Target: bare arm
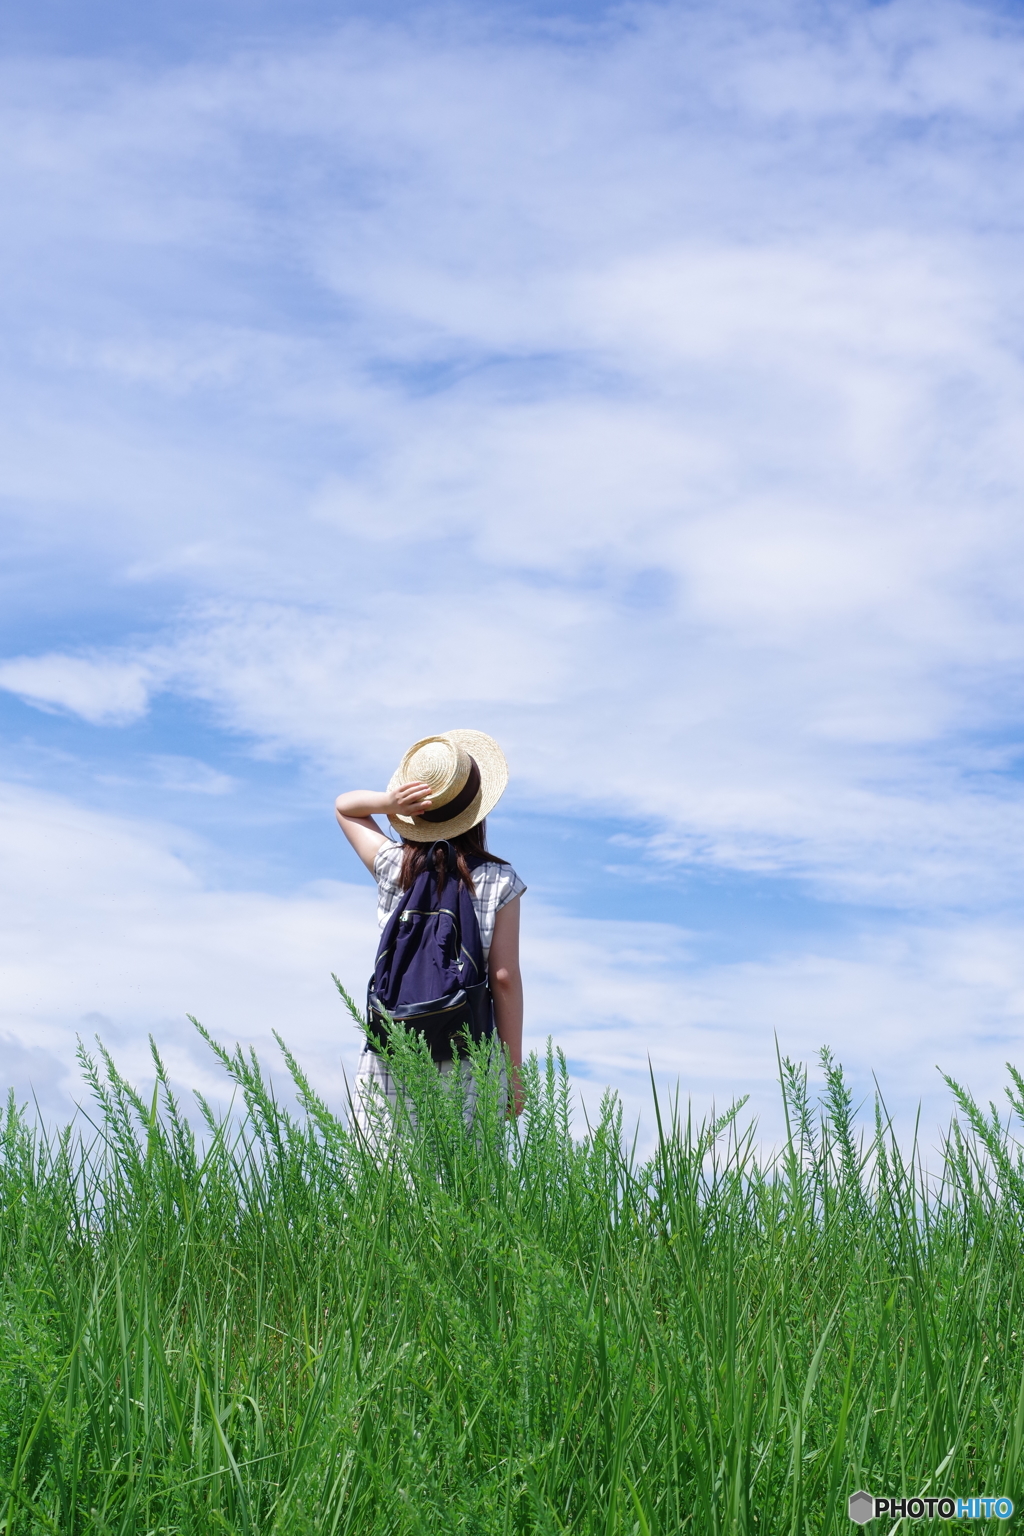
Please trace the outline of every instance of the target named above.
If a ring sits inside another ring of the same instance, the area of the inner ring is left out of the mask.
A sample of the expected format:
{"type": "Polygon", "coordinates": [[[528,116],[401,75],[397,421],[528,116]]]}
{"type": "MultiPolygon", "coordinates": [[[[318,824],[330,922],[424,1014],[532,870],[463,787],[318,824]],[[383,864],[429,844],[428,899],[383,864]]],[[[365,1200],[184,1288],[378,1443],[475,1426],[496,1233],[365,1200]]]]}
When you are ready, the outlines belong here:
{"type": "Polygon", "coordinates": [[[495,1019],[498,1036],[507,1049],[511,1062],[512,1106],[516,1115],[522,1112],[523,1104],[523,1090],[519,1069],[522,1063],[523,1011],[523,990],[519,958],[520,898],[516,897],[497,912],[489,957],[489,978],[494,1001],[495,1019]]]}
{"type": "Polygon", "coordinates": [[[342,831],[358,856],[372,875],[376,856],[380,848],[388,839],[373,818],[375,814],[393,814],[418,815],[431,807],[430,786],[420,782],[405,784],[395,791],[352,791],[339,795],[335,803],[336,816],[342,831]]]}

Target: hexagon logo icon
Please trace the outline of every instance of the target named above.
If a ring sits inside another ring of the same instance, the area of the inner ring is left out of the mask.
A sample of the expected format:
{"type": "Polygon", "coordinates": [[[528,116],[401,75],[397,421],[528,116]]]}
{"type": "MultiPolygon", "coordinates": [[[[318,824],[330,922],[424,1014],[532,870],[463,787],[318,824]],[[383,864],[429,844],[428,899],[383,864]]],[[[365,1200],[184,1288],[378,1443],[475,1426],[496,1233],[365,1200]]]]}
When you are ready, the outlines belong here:
{"type": "Polygon", "coordinates": [[[872,1520],[874,1513],[874,1499],[872,1495],[863,1489],[849,1495],[848,1506],[848,1513],[851,1521],[863,1525],[872,1520]]]}

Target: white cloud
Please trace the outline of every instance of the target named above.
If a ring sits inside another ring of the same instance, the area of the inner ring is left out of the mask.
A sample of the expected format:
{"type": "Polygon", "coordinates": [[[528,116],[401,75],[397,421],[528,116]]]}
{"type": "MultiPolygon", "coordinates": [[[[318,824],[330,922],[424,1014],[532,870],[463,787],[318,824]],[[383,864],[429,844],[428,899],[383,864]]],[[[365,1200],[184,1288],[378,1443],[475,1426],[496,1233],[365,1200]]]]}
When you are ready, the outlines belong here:
{"type": "Polygon", "coordinates": [[[121,725],[138,718],[147,710],[152,680],[151,668],[139,661],[116,661],[102,656],[86,657],[55,654],[14,658],[0,663],[0,688],[15,693],[34,706],[67,710],[94,724],[121,725]]]}
{"type": "Polygon", "coordinates": [[[697,1119],[747,1093],[764,1142],[773,1145],[783,1133],[776,1050],[810,1066],[811,1082],[819,1081],[818,1050],[827,1045],[842,1063],[865,1122],[870,1122],[876,1083],[903,1139],[910,1137],[919,1108],[923,1148],[933,1148],[954,1107],[941,1072],[967,1084],[982,1101],[1001,1098],[1008,1079],[1004,1064],[1024,1062],[1024,983],[1020,925],[958,922],[932,927],[908,923],[874,925],[830,948],[799,947],[758,963],[702,964],[698,946],[668,925],[587,921],[544,912],[527,943],[527,977],[536,1034],[550,1032],[570,1057],[586,1105],[593,1112],[607,1083],[617,1089],[632,1117],[643,1116],[643,1146],[652,1133],[649,1070],[664,1101],[678,1089],[683,1106],[691,1099],[697,1119]]]}
{"type": "Polygon", "coordinates": [[[155,1034],[178,1081],[221,1094],[225,1086],[185,1017],[192,1012],[219,1038],[254,1043],[265,1054],[274,1053],[273,1029],[290,1041],[335,1096],[342,1095],[342,1056],[352,1063],[354,1037],[334,989],[330,972],[335,971],[357,992],[372,963],[376,933],[372,890],[326,881],[287,896],[209,888],[191,864],[197,853],[171,828],[86,811],[69,801],[3,785],[0,800],[5,876],[0,903],[0,966],[4,979],[0,1029],[19,1049],[5,1055],[5,1080],[24,1094],[31,1086],[45,1095],[48,1109],[65,1108],[75,1083],[74,1040],[99,1034],[131,1075],[147,1074],[148,1034],[155,1034]],[[35,1051],[48,1053],[42,1082],[35,1051]]]}

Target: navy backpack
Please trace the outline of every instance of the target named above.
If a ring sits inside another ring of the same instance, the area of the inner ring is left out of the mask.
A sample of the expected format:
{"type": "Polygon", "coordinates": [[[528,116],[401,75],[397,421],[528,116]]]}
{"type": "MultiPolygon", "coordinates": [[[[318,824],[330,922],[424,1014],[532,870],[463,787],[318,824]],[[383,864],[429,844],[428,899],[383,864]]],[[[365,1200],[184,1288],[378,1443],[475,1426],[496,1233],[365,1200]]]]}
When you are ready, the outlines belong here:
{"type": "MultiPolygon", "coordinates": [[[[437,1063],[466,1054],[466,1038],[478,1042],[494,1033],[492,1001],[485,974],[483,950],[478,920],[469,891],[457,875],[456,851],[448,841],[438,841],[427,849],[426,865],[389,919],[382,934],[367,998],[368,1044],[378,1051],[388,1042],[388,1017],[423,1035],[437,1063]],[[443,851],[443,877],[439,891],[435,850],[443,851]]],[[[474,860],[469,867],[478,867],[484,860],[474,860]]]]}

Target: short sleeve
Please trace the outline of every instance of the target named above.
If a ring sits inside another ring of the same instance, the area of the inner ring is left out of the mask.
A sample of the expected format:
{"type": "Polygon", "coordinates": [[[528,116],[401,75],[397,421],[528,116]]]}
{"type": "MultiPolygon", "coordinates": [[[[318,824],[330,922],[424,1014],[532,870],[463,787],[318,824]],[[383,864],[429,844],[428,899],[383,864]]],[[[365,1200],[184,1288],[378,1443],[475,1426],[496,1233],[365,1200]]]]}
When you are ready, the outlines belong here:
{"type": "Polygon", "coordinates": [[[498,898],[495,905],[495,911],[500,910],[527,890],[527,886],[510,865],[506,865],[502,867],[502,876],[498,888],[498,898]]]}
{"type": "Polygon", "coordinates": [[[378,885],[397,883],[402,857],[402,846],[388,840],[381,845],[374,859],[373,873],[378,885]]]}

